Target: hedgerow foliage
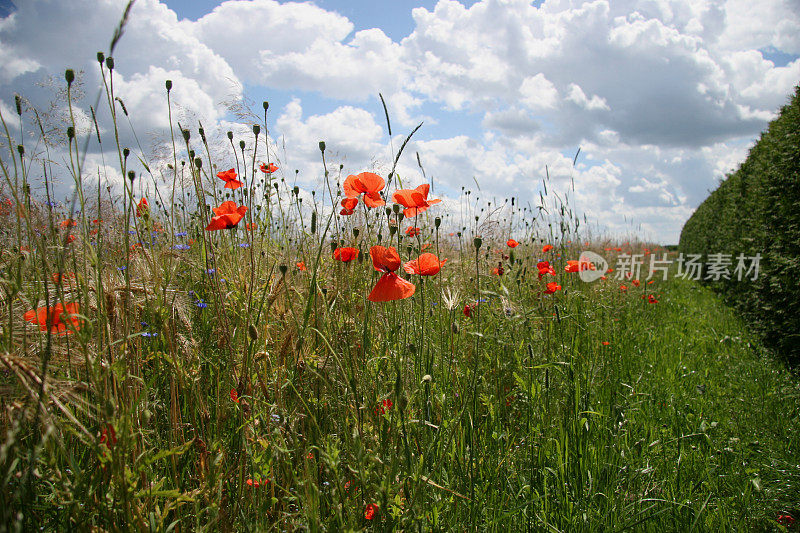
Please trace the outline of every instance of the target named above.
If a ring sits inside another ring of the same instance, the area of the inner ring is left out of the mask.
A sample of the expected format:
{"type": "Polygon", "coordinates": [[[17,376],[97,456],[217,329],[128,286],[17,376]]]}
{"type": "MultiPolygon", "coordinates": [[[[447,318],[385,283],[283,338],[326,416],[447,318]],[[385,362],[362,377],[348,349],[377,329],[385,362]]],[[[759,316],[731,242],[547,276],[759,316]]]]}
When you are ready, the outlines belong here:
{"type": "Polygon", "coordinates": [[[759,277],[754,281],[739,281],[736,277],[712,283],[731,303],[744,312],[764,337],[766,343],[795,363],[800,362],[800,85],[793,97],[752,148],[746,160],[699,207],[683,228],[680,239],[680,250],[684,253],[702,253],[706,257],[714,253],[733,254],[733,259],[740,253],[751,256],[761,253],[759,277]]]}

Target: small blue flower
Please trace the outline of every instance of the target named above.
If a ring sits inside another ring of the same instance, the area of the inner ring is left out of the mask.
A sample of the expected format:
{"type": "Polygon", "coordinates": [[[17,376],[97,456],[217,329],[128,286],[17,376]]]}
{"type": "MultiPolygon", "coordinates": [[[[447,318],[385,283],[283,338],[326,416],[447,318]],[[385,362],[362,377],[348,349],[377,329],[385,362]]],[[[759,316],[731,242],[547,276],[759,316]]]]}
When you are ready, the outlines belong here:
{"type": "Polygon", "coordinates": [[[246,243],[242,243],[238,244],[239,247],[244,248],[249,248],[250,246],[250,244],[245,242],[246,243]]]}
{"type": "Polygon", "coordinates": [[[129,230],[128,233],[132,235],[136,234],[136,231],[134,230],[129,230]]]}
{"type": "Polygon", "coordinates": [[[151,338],[153,337],[157,337],[159,333],[155,332],[142,332],[142,336],[145,337],[151,338]]]}
{"type": "Polygon", "coordinates": [[[146,322],[142,321],[141,323],[140,321],[141,327],[145,328],[149,325],[146,322]]]}
{"type": "Polygon", "coordinates": [[[209,307],[207,306],[209,305],[200,299],[195,302],[195,304],[196,306],[202,309],[209,307]]]}
{"type": "Polygon", "coordinates": [[[177,237],[184,237],[188,235],[187,232],[176,232],[175,235],[177,237]]]}
{"type": "Polygon", "coordinates": [[[124,265],[119,267],[118,268],[119,271],[123,271],[126,270],[127,266],[124,265]]]}
{"type": "Polygon", "coordinates": [[[190,297],[194,297],[195,293],[195,291],[191,290],[190,291],[189,289],[188,294],[190,297]]]}
{"type": "Polygon", "coordinates": [[[171,248],[178,250],[188,250],[191,248],[190,245],[186,244],[179,244],[175,245],[171,248]]]}
{"type": "Polygon", "coordinates": [[[213,275],[216,271],[216,269],[215,268],[211,268],[206,270],[206,274],[213,275]]]}

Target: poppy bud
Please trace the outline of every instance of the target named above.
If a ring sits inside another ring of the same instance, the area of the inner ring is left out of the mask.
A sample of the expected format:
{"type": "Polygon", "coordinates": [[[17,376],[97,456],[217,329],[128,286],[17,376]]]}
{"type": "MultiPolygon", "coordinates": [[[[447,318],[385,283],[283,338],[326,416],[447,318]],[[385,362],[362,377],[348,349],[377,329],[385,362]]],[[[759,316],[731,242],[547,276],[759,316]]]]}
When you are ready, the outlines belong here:
{"type": "Polygon", "coordinates": [[[397,231],[397,227],[395,226],[390,226],[389,228],[390,236],[393,236],[397,231]]]}
{"type": "Polygon", "coordinates": [[[385,212],[388,218],[391,215],[392,211],[390,207],[386,207],[385,210],[385,212]]]}
{"type": "Polygon", "coordinates": [[[232,131],[228,131],[227,134],[228,139],[231,141],[233,140],[233,133],[232,131]]]}
{"type": "Polygon", "coordinates": [[[319,148],[321,152],[324,152],[326,148],[326,145],[324,141],[320,141],[319,144],[319,148]]]}
{"type": "Polygon", "coordinates": [[[132,170],[128,172],[128,179],[133,183],[135,179],[135,172],[132,170]]]}
{"type": "Polygon", "coordinates": [[[113,70],[114,68],[114,61],[113,57],[110,57],[106,58],[106,65],[109,70],[113,70]]]}
{"type": "Polygon", "coordinates": [[[454,334],[458,334],[460,329],[458,324],[457,322],[453,322],[451,325],[451,329],[454,334]]]}
{"type": "Polygon", "coordinates": [[[477,249],[475,250],[480,249],[480,248],[482,244],[482,239],[479,237],[475,237],[473,241],[474,247],[477,249]]]}
{"type": "Polygon", "coordinates": [[[188,154],[190,159],[190,160],[194,160],[195,156],[195,154],[194,150],[189,150],[188,154]]]}
{"type": "Polygon", "coordinates": [[[416,352],[416,347],[413,343],[409,343],[407,347],[408,350],[411,354],[415,354],[416,352]]]}
{"type": "Polygon", "coordinates": [[[513,250],[509,252],[509,258],[510,264],[514,264],[515,262],[515,256],[513,250]]]}
{"type": "Polygon", "coordinates": [[[286,276],[285,275],[287,271],[288,270],[286,265],[285,264],[281,264],[280,266],[279,264],[279,271],[280,271],[282,276],[286,276]]]}
{"type": "Polygon", "coordinates": [[[18,145],[17,148],[17,150],[21,158],[23,156],[25,152],[24,147],[23,145],[18,145]]]}
{"type": "Polygon", "coordinates": [[[439,228],[441,224],[441,219],[440,217],[436,217],[434,221],[434,224],[436,228],[439,228]]]}
{"type": "Polygon", "coordinates": [[[360,232],[359,228],[353,228],[353,231],[354,237],[358,237],[360,232]]]}
{"type": "Polygon", "coordinates": [[[245,148],[245,142],[242,140],[240,140],[239,145],[241,150],[244,150],[245,148]]]}
{"type": "Polygon", "coordinates": [[[167,92],[170,92],[172,88],[172,81],[170,80],[166,80],[165,84],[167,92]]]}
{"type": "Polygon", "coordinates": [[[130,154],[130,151],[127,147],[123,149],[123,156],[126,160],[130,154]]]}
{"type": "Polygon", "coordinates": [[[104,53],[102,52],[97,52],[96,57],[99,63],[103,63],[105,59],[104,53]]]}
{"type": "Polygon", "coordinates": [[[269,107],[269,102],[267,101],[263,101],[262,105],[263,105],[264,110],[267,111],[269,107]]]}
{"type": "Polygon", "coordinates": [[[299,196],[299,190],[300,192],[299,186],[295,186],[293,189],[293,192],[295,196],[299,196]]]}
{"type": "Polygon", "coordinates": [[[201,139],[201,140],[205,142],[206,141],[205,132],[203,127],[199,127],[198,130],[199,135],[200,133],[201,139]]]}
{"type": "Polygon", "coordinates": [[[256,124],[254,124],[252,128],[254,135],[258,136],[260,133],[260,125],[256,124]]]}
{"type": "Polygon", "coordinates": [[[317,220],[317,216],[316,211],[312,211],[311,218],[311,225],[310,230],[311,234],[315,234],[316,232],[317,220]]]}
{"type": "Polygon", "coordinates": [[[185,129],[181,131],[185,142],[189,143],[188,142],[190,139],[190,133],[188,129],[185,129]]]}
{"type": "Polygon", "coordinates": [[[338,244],[334,241],[333,241],[329,244],[331,244],[331,251],[334,252],[338,246],[338,244]]]}
{"type": "Polygon", "coordinates": [[[68,68],[65,72],[65,79],[70,87],[73,82],[75,78],[75,75],[73,70],[68,68]]]}
{"type": "Polygon", "coordinates": [[[253,324],[250,324],[248,328],[248,335],[251,340],[254,341],[258,340],[258,334],[257,330],[253,324]]]}
{"type": "Polygon", "coordinates": [[[399,204],[394,204],[392,207],[393,212],[396,214],[398,214],[399,213],[401,208],[399,204]]]}
{"type": "Polygon", "coordinates": [[[74,138],[75,134],[74,127],[71,126],[67,128],[67,137],[70,139],[74,138]]]}
{"type": "Polygon", "coordinates": [[[16,95],[15,96],[15,100],[16,110],[19,116],[22,112],[21,105],[21,98],[18,94],[16,95]]]}
{"type": "Polygon", "coordinates": [[[382,235],[383,234],[379,233],[377,235],[377,241],[379,245],[382,241],[382,235]]]}

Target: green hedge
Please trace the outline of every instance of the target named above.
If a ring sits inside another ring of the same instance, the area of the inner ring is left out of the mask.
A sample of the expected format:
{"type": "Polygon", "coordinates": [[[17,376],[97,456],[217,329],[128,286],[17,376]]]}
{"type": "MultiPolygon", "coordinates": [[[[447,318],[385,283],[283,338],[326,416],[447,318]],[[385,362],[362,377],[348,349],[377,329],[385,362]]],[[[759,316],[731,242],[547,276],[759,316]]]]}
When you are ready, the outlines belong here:
{"type": "Polygon", "coordinates": [[[755,281],[738,281],[733,275],[730,280],[707,281],[722,293],[730,303],[743,312],[764,337],[765,343],[787,357],[793,363],[800,363],[800,85],[792,98],[751,149],[747,158],[698,208],[682,229],[679,248],[683,254],[694,253],[704,254],[704,264],[711,253],[733,254],[734,267],[739,252],[749,256],[761,253],[759,278],[755,281]]]}

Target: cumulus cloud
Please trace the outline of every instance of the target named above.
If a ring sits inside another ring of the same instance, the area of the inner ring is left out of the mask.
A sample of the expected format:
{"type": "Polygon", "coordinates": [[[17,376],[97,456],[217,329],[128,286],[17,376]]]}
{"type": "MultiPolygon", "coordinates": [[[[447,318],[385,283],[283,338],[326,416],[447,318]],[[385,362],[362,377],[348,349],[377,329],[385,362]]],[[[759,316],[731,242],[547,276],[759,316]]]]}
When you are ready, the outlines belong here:
{"type": "MultiPolygon", "coordinates": [[[[307,93],[279,108],[272,131],[275,154],[313,187],[320,174],[318,141],[325,140],[331,160],[352,172],[375,168],[387,173],[402,134],[389,143],[376,97],[380,91],[386,99],[395,129],[410,128],[425,119],[425,127],[408,145],[398,171],[409,184],[424,180],[413,158],[417,151],[442,194],[457,199],[461,188],[480,183],[485,196],[536,197],[548,168],[553,189],[570,194],[578,208],[609,228],[623,229],[632,215],[661,240],[676,240],[682,222],[721,177],[745,157],[749,144],[779,109],[800,78],[800,12],[796,0],[614,0],[545,0],[538,8],[526,0],[479,0],[468,7],[455,0],[439,0],[433,9],[413,8],[414,31],[395,42],[381,28],[360,28],[357,21],[313,4],[267,0],[228,0],[196,21],[182,20],[159,0],[138,0],[116,53],[115,91],[127,105],[136,132],[167,130],[165,79],[173,80],[172,100],[177,119],[196,129],[198,118],[215,135],[230,130],[245,136],[247,128],[236,126],[224,102],[242,98],[244,85],[307,93]],[[461,114],[483,119],[466,131],[453,131],[461,114]],[[790,61],[776,65],[768,51],[786,53],[790,61]],[[308,105],[309,93],[325,98],[323,107],[308,105]],[[579,145],[583,154],[574,168],[571,156],[579,145]]],[[[89,101],[99,81],[95,52],[105,49],[126,2],[122,0],[71,2],[29,0],[0,22],[0,102],[4,115],[13,107],[13,92],[31,92],[33,104],[44,102],[45,94],[30,87],[45,75],[60,77],[67,66],[83,71],[89,101]]],[[[137,143],[128,126],[121,131],[125,145],[137,143]]],[[[107,117],[101,112],[101,127],[108,131],[107,117]]]]}

